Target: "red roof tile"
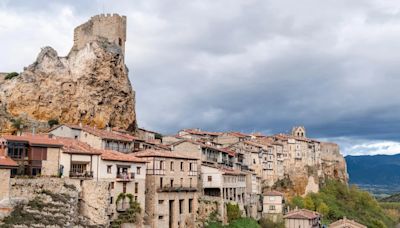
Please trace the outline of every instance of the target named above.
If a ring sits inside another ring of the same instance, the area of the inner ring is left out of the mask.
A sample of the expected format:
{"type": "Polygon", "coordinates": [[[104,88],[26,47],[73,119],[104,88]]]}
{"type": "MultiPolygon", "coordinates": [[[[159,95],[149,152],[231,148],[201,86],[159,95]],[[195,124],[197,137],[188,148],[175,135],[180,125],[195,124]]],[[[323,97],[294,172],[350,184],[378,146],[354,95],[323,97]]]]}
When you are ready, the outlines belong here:
{"type": "Polygon", "coordinates": [[[304,209],[298,209],[291,211],[286,214],[283,218],[288,219],[307,219],[309,220],[314,219],[319,217],[319,213],[312,211],[304,209]]]}
{"type": "Polygon", "coordinates": [[[50,138],[46,135],[26,135],[22,136],[10,135],[3,135],[2,137],[8,141],[13,141],[24,142],[28,143],[33,146],[43,145],[53,147],[61,147],[64,145],[56,139],[52,138],[50,138]]]}
{"type": "MultiPolygon", "coordinates": [[[[107,139],[121,141],[130,142],[134,140],[139,139],[138,138],[132,135],[127,134],[104,129],[99,129],[94,127],[88,126],[83,126],[68,124],[63,124],[66,126],[70,128],[85,131],[89,133],[99,137],[103,139],[107,139]]],[[[59,127],[63,125],[59,125],[58,127],[59,127]]]]}
{"type": "Polygon", "coordinates": [[[139,158],[133,154],[126,154],[119,152],[111,150],[98,150],[101,151],[101,158],[104,160],[116,161],[131,162],[141,163],[145,163],[146,161],[140,158],[139,158]]]}
{"type": "Polygon", "coordinates": [[[17,165],[17,163],[13,160],[7,156],[0,156],[0,167],[10,167],[8,168],[16,167],[17,165]]]}
{"type": "Polygon", "coordinates": [[[284,194],[278,191],[273,190],[271,191],[270,191],[264,194],[264,196],[284,196],[284,194]]]}
{"type": "Polygon", "coordinates": [[[134,156],[141,157],[159,157],[170,158],[183,159],[194,160],[198,160],[197,158],[185,156],[177,152],[173,152],[165,150],[158,150],[149,149],[145,150],[133,153],[134,156]]]}
{"type": "Polygon", "coordinates": [[[204,131],[196,129],[183,129],[182,131],[186,132],[190,134],[199,135],[203,135],[218,136],[222,134],[223,133],[216,132],[212,132],[204,131]]]}
{"type": "Polygon", "coordinates": [[[99,155],[102,153],[97,150],[93,148],[89,145],[85,143],[78,140],[72,139],[71,138],[57,137],[57,140],[61,142],[63,145],[63,151],[64,153],[79,154],[98,155],[99,155]]]}

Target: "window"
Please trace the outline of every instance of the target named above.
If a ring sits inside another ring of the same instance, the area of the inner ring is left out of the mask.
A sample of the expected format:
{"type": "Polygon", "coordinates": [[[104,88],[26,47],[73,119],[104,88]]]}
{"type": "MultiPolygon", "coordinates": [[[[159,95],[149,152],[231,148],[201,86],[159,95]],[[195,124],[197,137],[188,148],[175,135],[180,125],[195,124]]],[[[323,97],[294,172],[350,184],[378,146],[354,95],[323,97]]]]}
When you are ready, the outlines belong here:
{"type": "Polygon", "coordinates": [[[208,176],[208,182],[211,182],[212,180],[212,176],[208,176]]]}
{"type": "Polygon", "coordinates": [[[193,201],[193,199],[189,199],[188,202],[188,212],[191,213],[192,213],[193,201]]]}
{"type": "Polygon", "coordinates": [[[158,219],[161,220],[165,217],[164,216],[160,216],[162,215],[158,216],[158,219]]]}
{"type": "Polygon", "coordinates": [[[163,204],[164,202],[164,200],[158,200],[159,205],[160,204],[163,204]]]}
{"type": "Polygon", "coordinates": [[[137,203],[138,200],[138,196],[135,196],[134,198],[137,203]]]}
{"type": "Polygon", "coordinates": [[[172,160],[170,163],[170,170],[173,171],[174,171],[174,166],[173,168],[174,164],[172,160]]]}
{"type": "Polygon", "coordinates": [[[123,193],[127,193],[126,192],[127,183],[123,183],[123,193]]]}
{"type": "Polygon", "coordinates": [[[163,186],[163,179],[164,178],[160,177],[160,188],[164,187],[163,186]]]}
{"type": "Polygon", "coordinates": [[[270,196],[269,199],[270,201],[274,201],[275,199],[275,197],[274,196],[270,196]]]}
{"type": "Polygon", "coordinates": [[[161,161],[159,162],[160,166],[159,169],[162,170],[163,170],[163,165],[164,167],[163,161],[161,161]]]}
{"type": "Polygon", "coordinates": [[[86,164],[71,164],[71,172],[74,173],[78,173],[80,174],[85,172],[86,170],[86,164]]]}
{"type": "Polygon", "coordinates": [[[275,210],[275,205],[270,205],[269,208],[269,210],[275,210]]]}
{"type": "Polygon", "coordinates": [[[183,178],[180,178],[180,187],[183,187],[183,178]]]}
{"type": "Polygon", "coordinates": [[[182,214],[183,214],[183,206],[184,200],[179,200],[179,213],[182,214]]]}
{"type": "Polygon", "coordinates": [[[137,167],[137,172],[136,172],[139,176],[140,174],[141,167],[137,167]]]}
{"type": "Polygon", "coordinates": [[[109,188],[112,189],[114,189],[114,182],[110,182],[109,188]]]}
{"type": "Polygon", "coordinates": [[[110,197],[110,204],[113,204],[113,197],[110,197]]]}
{"type": "Polygon", "coordinates": [[[75,135],[74,138],[77,139],[78,139],[78,135],[75,135]]]}
{"type": "Polygon", "coordinates": [[[110,174],[111,174],[112,166],[113,165],[107,165],[107,173],[110,174]]]}
{"type": "Polygon", "coordinates": [[[174,183],[174,181],[171,177],[170,183],[170,187],[173,187],[174,183]]]}
{"type": "Polygon", "coordinates": [[[181,161],[180,166],[181,171],[184,171],[184,163],[182,162],[181,161]]]}
{"type": "Polygon", "coordinates": [[[193,163],[189,163],[189,171],[193,171],[193,163]]]}
{"type": "Polygon", "coordinates": [[[254,158],[253,160],[253,164],[256,164],[256,160],[254,158]]]}
{"type": "Polygon", "coordinates": [[[138,191],[138,183],[136,181],[135,186],[135,192],[137,195],[138,191]]]}

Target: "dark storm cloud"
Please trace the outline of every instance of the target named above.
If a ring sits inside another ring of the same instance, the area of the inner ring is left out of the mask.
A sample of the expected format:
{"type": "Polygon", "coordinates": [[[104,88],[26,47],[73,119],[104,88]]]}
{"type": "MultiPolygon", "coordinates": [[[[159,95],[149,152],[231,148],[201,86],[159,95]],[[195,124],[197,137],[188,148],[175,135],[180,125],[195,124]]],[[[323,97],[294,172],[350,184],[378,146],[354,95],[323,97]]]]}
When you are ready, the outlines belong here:
{"type": "Polygon", "coordinates": [[[2,1],[0,5],[0,29],[3,53],[0,59],[4,72],[29,64],[35,58],[39,47],[49,44],[57,49],[62,54],[66,54],[71,46],[73,28],[95,14],[106,12],[116,12],[128,16],[128,28],[126,62],[130,70],[130,76],[137,95],[137,111],[140,126],[171,134],[181,128],[198,127],[209,130],[222,130],[261,131],[266,133],[287,132],[294,124],[306,125],[310,136],[317,138],[334,138],[341,142],[347,153],[360,153],[360,147],[369,153],[393,153],[400,138],[397,133],[400,123],[400,98],[398,94],[400,80],[398,63],[400,59],[400,2],[370,1],[263,1],[259,0],[233,1],[156,1],[2,1]],[[9,53],[14,59],[7,58],[4,53],[9,53]],[[39,33],[29,36],[38,29],[39,33]]]}

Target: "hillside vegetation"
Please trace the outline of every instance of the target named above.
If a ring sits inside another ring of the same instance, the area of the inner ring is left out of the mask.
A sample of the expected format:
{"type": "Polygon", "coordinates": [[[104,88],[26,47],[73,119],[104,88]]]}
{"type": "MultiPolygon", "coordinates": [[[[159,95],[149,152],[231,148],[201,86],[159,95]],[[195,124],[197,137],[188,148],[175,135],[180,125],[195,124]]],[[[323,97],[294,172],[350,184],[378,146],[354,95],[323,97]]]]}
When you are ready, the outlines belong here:
{"type": "Polygon", "coordinates": [[[294,197],[290,202],[291,208],[296,207],[319,211],[323,216],[323,224],[329,224],[344,217],[344,216],[372,228],[377,227],[394,227],[398,220],[395,216],[389,216],[377,201],[367,192],[361,190],[355,186],[348,186],[342,183],[330,180],[326,182],[325,186],[321,188],[320,193],[312,193],[303,198],[298,196],[294,197]]]}

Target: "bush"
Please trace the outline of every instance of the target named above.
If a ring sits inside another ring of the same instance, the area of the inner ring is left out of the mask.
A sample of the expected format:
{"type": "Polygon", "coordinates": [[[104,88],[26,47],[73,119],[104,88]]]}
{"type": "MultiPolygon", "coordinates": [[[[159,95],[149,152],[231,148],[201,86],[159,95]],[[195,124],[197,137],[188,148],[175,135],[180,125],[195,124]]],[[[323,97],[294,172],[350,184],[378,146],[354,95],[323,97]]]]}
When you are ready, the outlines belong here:
{"type": "Polygon", "coordinates": [[[232,222],[231,221],[239,219],[241,217],[241,213],[239,207],[239,205],[235,204],[228,203],[226,206],[227,206],[227,211],[228,223],[232,222]]]}
{"type": "Polygon", "coordinates": [[[51,128],[54,126],[59,124],[59,123],[58,119],[50,119],[49,121],[48,119],[48,124],[50,127],[51,128]]]}
{"type": "Polygon", "coordinates": [[[8,73],[5,77],[5,80],[9,80],[15,77],[19,76],[19,74],[15,72],[10,72],[12,73],[8,73]]]}
{"type": "Polygon", "coordinates": [[[269,219],[265,218],[261,218],[259,221],[259,223],[261,227],[262,228],[284,228],[285,226],[283,221],[279,222],[276,223],[269,219]]]}

